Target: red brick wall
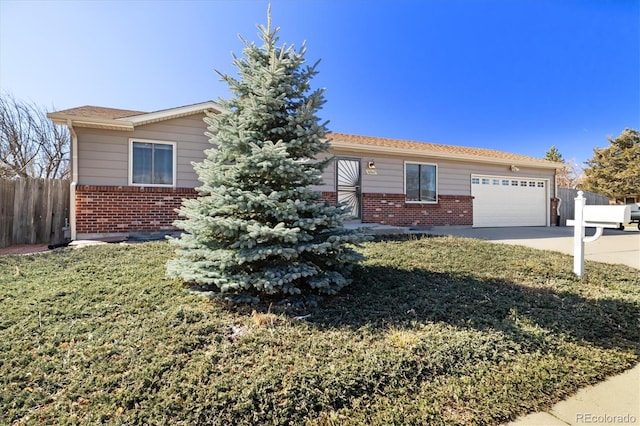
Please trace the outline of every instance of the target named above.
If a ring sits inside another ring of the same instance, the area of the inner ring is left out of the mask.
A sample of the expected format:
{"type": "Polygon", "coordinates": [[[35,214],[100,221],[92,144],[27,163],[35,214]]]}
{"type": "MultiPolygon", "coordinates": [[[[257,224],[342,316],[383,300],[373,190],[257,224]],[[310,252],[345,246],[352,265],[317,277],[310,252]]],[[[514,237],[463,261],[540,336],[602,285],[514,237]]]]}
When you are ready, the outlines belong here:
{"type": "Polygon", "coordinates": [[[76,189],[76,234],[106,234],[140,232],[158,232],[175,230],[172,223],[177,217],[176,208],[180,207],[184,198],[192,198],[196,197],[196,191],[191,188],[124,187],[79,185],[76,189]]]}
{"type": "Polygon", "coordinates": [[[378,223],[399,226],[435,226],[458,225],[473,225],[473,219],[472,196],[462,196],[440,195],[436,204],[406,203],[404,194],[363,193],[362,219],[363,223],[378,223]]]}
{"type": "Polygon", "coordinates": [[[336,192],[324,192],[323,190],[322,194],[321,201],[325,201],[330,203],[335,204],[337,199],[337,195],[336,192]]]}
{"type": "MultiPolygon", "coordinates": [[[[462,196],[440,195],[438,204],[405,203],[405,194],[363,193],[362,198],[362,223],[378,223],[396,226],[434,226],[457,225],[473,225],[472,196],[462,196]]],[[[336,202],[336,192],[322,192],[322,201],[336,202]]]]}
{"type": "MultiPolygon", "coordinates": [[[[183,198],[194,198],[197,194],[193,188],[167,188],[96,186],[79,185],[76,189],[76,231],[77,235],[90,234],[123,234],[139,232],[160,232],[177,230],[171,223],[178,218],[175,209],[180,208],[183,198]]],[[[397,226],[420,226],[473,225],[473,209],[471,196],[462,196],[440,195],[437,204],[406,203],[404,194],[364,193],[362,197],[362,222],[387,224],[397,226]]],[[[336,202],[336,192],[322,192],[322,201],[336,202]]],[[[552,199],[550,215],[551,224],[555,225],[556,215],[555,204],[558,200],[552,199]]]]}

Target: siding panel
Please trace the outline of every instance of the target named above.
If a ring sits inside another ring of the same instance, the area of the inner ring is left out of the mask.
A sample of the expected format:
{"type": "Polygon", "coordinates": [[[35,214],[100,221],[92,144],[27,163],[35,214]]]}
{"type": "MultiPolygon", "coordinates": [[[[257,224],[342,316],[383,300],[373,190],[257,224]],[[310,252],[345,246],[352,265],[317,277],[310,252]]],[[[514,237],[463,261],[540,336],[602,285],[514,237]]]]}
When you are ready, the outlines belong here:
{"type": "MultiPolygon", "coordinates": [[[[136,138],[177,142],[177,187],[194,187],[200,185],[191,163],[203,161],[204,157],[203,151],[211,147],[205,134],[207,124],[202,120],[205,114],[201,114],[140,126],[133,132],[80,128],[76,129],[79,141],[79,185],[109,185],[124,186],[128,184],[129,138],[136,138]]],[[[362,162],[362,189],[364,193],[404,194],[404,161],[411,161],[438,164],[439,195],[471,196],[470,178],[472,174],[512,177],[530,177],[550,179],[551,196],[554,197],[553,170],[521,167],[519,173],[512,173],[506,164],[495,165],[437,158],[374,154],[370,155],[346,150],[338,150],[330,154],[339,157],[360,158],[362,162]],[[376,163],[376,175],[365,174],[367,163],[372,160],[376,163]]],[[[335,162],[328,166],[323,175],[323,183],[313,189],[328,192],[335,191],[335,162]]]]}
{"type": "MultiPolygon", "coordinates": [[[[553,180],[554,174],[553,170],[527,167],[520,167],[519,172],[514,173],[509,170],[509,166],[502,164],[489,164],[437,158],[401,156],[383,156],[379,154],[364,156],[358,153],[341,150],[333,153],[336,157],[350,157],[362,159],[363,174],[362,183],[364,193],[404,194],[404,161],[438,164],[438,189],[440,195],[448,195],[471,196],[471,186],[470,179],[472,174],[498,175],[508,177],[532,177],[549,179],[552,198],[554,189],[553,180]],[[367,175],[365,171],[366,165],[372,159],[376,165],[376,175],[367,175]]],[[[326,180],[322,190],[327,191],[335,190],[333,181],[326,180]]],[[[334,169],[336,165],[331,165],[329,169],[334,169]]],[[[324,174],[329,177],[329,173],[324,174]]]]}
{"type": "MultiPolygon", "coordinates": [[[[323,185],[312,186],[314,190],[324,192],[331,192],[335,191],[335,162],[331,162],[327,167],[324,172],[322,176],[323,180],[323,185]]],[[[325,155],[321,157],[325,159],[329,157],[325,155]]]]}
{"type": "Polygon", "coordinates": [[[131,133],[127,132],[93,129],[77,128],[76,132],[78,136],[78,170],[79,176],[78,183],[82,184],[105,185],[127,185],[128,138],[131,133]]]}
{"type": "Polygon", "coordinates": [[[194,116],[179,118],[172,120],[140,126],[133,132],[81,128],[77,128],[79,159],[78,169],[79,175],[78,183],[82,185],[105,185],[124,186],[128,185],[129,138],[136,138],[176,142],[177,168],[177,187],[195,187],[200,185],[190,162],[201,162],[204,158],[203,151],[211,146],[204,134],[206,130],[206,123],[202,120],[204,113],[194,116]]]}

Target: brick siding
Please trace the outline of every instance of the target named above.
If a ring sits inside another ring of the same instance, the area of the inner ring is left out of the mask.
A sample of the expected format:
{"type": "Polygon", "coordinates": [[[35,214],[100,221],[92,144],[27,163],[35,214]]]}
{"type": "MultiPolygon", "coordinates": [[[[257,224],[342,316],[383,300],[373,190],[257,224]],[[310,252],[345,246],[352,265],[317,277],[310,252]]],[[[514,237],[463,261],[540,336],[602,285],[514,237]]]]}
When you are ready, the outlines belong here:
{"type": "MultiPolygon", "coordinates": [[[[396,226],[435,226],[458,225],[473,225],[472,196],[462,196],[440,195],[437,204],[407,203],[403,194],[363,193],[362,198],[362,222],[386,224],[396,226]]],[[[322,192],[322,201],[335,202],[337,197],[335,192],[322,192]]]]}
{"type": "Polygon", "coordinates": [[[414,203],[406,203],[404,194],[394,194],[364,193],[362,199],[362,221],[366,223],[378,223],[399,226],[436,226],[459,225],[473,225],[472,203],[473,197],[469,196],[460,196],[440,195],[437,203],[432,204],[414,203]]]}
{"type": "MultiPolygon", "coordinates": [[[[96,186],[81,185],[76,188],[76,231],[78,235],[117,234],[127,234],[139,232],[169,232],[177,230],[172,224],[178,217],[175,210],[180,207],[183,199],[196,197],[196,191],[191,188],[167,188],[96,186]]],[[[398,226],[430,226],[473,225],[473,196],[440,195],[436,204],[406,203],[404,194],[364,193],[362,197],[362,223],[377,223],[398,226]]],[[[336,192],[322,192],[322,201],[335,202],[336,192]]],[[[555,224],[556,215],[555,200],[551,200],[550,223],[555,224]]]]}
{"type": "Polygon", "coordinates": [[[323,190],[322,194],[321,201],[325,201],[330,203],[335,204],[337,199],[337,195],[336,192],[324,192],[323,190]]]}
{"type": "Polygon", "coordinates": [[[140,232],[169,232],[177,229],[171,224],[178,216],[174,209],[180,208],[183,198],[194,198],[197,194],[193,188],[172,188],[113,186],[99,186],[79,185],[76,189],[76,233],[93,235],[102,234],[126,234],[140,232]]]}

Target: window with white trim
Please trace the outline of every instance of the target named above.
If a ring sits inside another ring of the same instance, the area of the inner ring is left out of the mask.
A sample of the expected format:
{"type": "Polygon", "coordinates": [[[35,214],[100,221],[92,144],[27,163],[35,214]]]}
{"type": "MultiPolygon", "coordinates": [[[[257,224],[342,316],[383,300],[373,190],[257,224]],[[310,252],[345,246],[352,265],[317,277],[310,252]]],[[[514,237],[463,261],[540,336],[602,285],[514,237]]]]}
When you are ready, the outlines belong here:
{"type": "Polygon", "coordinates": [[[131,185],[162,186],[175,186],[176,143],[172,142],[167,142],[130,139],[130,155],[129,180],[131,185]]]}
{"type": "Polygon", "coordinates": [[[416,202],[437,203],[437,165],[433,164],[413,163],[405,163],[405,192],[407,201],[416,202]]]}

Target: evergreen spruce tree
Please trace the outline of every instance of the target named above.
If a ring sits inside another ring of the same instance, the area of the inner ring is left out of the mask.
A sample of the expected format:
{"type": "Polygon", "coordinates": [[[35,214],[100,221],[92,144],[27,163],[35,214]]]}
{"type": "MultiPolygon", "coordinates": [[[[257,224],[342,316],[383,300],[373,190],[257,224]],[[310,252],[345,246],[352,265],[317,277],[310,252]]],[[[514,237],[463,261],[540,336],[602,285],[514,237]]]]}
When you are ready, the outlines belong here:
{"type": "Polygon", "coordinates": [[[558,162],[564,165],[556,170],[556,183],[559,188],[575,188],[579,180],[579,169],[577,164],[573,158],[567,162],[559,151],[554,144],[545,154],[544,159],[550,161],[558,162]]]}
{"type": "Polygon", "coordinates": [[[544,160],[545,158],[545,160],[557,162],[564,163],[565,161],[562,155],[556,147],[554,144],[545,154],[544,160]]]}
{"type": "Polygon", "coordinates": [[[627,128],[616,138],[607,138],[610,144],[607,148],[594,149],[594,157],[586,162],[588,167],[584,169],[585,175],[584,188],[589,191],[600,193],[623,203],[626,197],[636,197],[640,191],[640,131],[633,129],[627,128]]]}
{"type": "Polygon", "coordinates": [[[348,278],[352,265],[364,258],[352,248],[364,239],[362,234],[341,228],[342,222],[349,216],[345,208],[321,201],[321,194],[310,187],[322,183],[321,174],[331,160],[319,156],[328,150],[326,123],[321,124],[316,114],[324,103],[323,90],[311,90],[310,79],[317,74],[316,66],[305,65],[305,44],[298,50],[286,45],[278,46],[278,28],[272,29],[269,15],[267,27],[259,26],[259,36],[264,44],[259,47],[244,40],[243,57],[233,57],[239,78],[221,74],[232,94],[231,99],[219,101],[225,112],[206,116],[211,147],[205,151],[206,159],[194,166],[202,185],[197,189],[199,197],[183,201],[175,226],[185,231],[180,238],[170,240],[177,246],[177,257],[168,263],[168,275],[225,293],[257,295],[266,294],[335,293],[350,282],[348,278]]]}

